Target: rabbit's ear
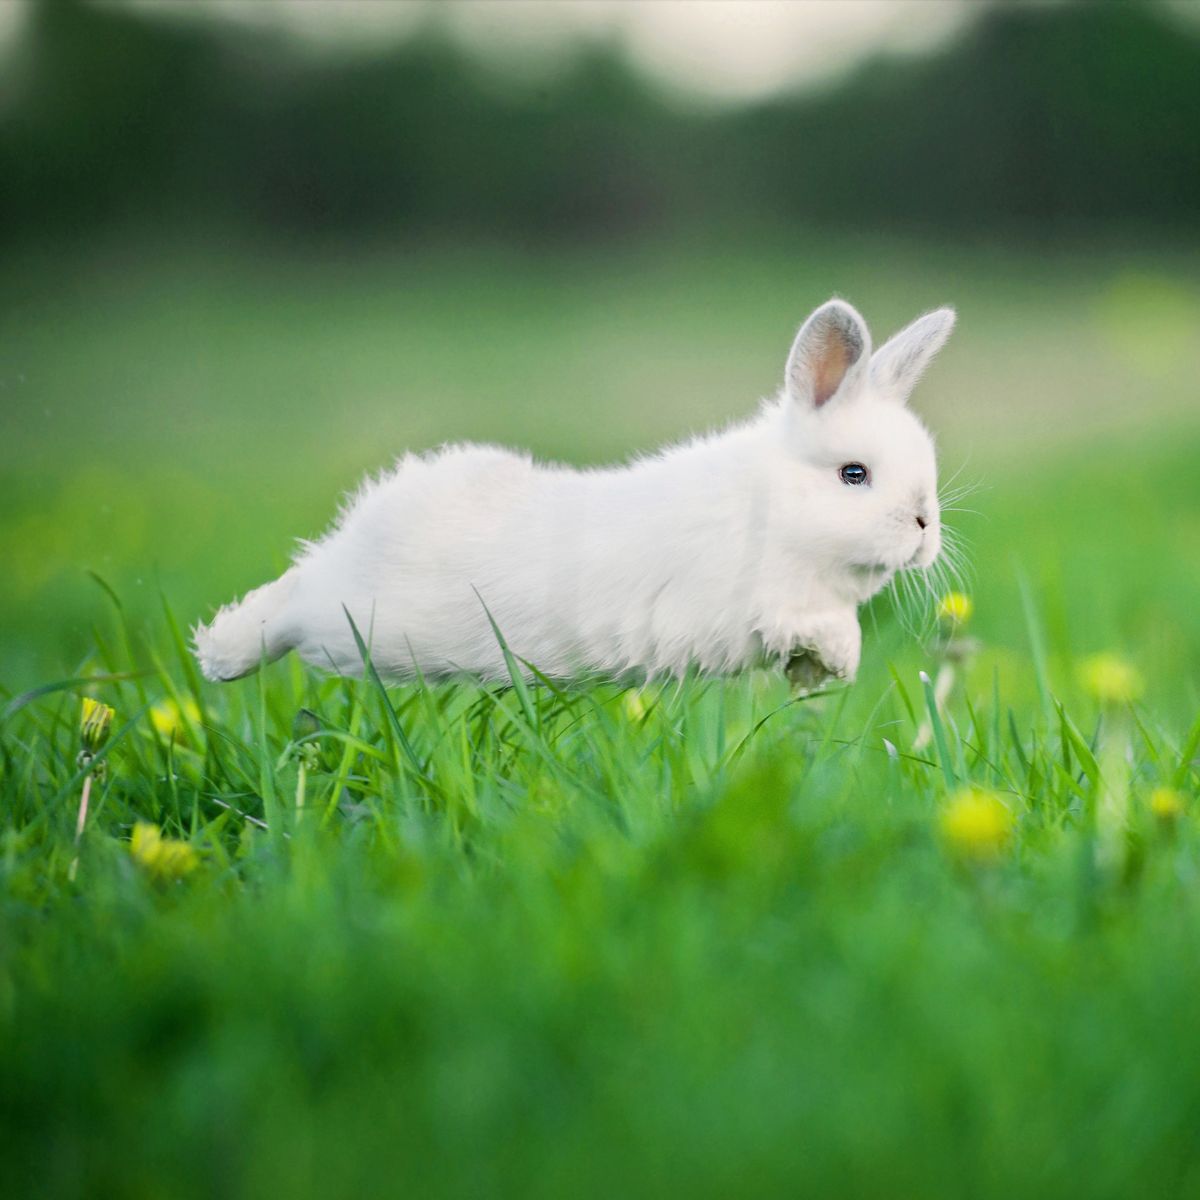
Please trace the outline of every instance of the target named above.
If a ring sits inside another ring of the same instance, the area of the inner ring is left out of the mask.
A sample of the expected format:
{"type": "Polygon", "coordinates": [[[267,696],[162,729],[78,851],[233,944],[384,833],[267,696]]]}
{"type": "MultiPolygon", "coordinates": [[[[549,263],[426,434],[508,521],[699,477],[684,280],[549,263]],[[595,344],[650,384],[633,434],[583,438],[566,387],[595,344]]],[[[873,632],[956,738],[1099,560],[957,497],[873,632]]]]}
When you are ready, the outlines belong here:
{"type": "Polygon", "coordinates": [[[879,396],[902,404],[906,402],[917,382],[931,360],[945,343],[953,329],[957,316],[952,308],[942,308],[926,314],[915,321],[893,337],[875,353],[870,363],[871,384],[879,396]]]}
{"type": "Polygon", "coordinates": [[[791,349],[785,372],[785,386],[788,397],[799,406],[820,409],[836,397],[848,397],[859,389],[870,359],[870,336],[864,320],[853,307],[841,300],[831,300],[816,310],[799,331],[791,349]]]}

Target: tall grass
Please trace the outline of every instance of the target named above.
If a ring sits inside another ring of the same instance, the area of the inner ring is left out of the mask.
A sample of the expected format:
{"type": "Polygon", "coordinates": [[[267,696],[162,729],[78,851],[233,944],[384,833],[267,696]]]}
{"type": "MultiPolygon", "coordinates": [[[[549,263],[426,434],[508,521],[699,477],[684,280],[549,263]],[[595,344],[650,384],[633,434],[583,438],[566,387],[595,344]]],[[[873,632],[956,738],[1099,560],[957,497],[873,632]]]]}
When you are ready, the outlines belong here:
{"type": "MultiPolygon", "coordinates": [[[[905,628],[888,596],[866,609],[864,671],[855,686],[797,698],[776,674],[618,686],[410,684],[319,676],[290,659],[224,688],[199,681],[183,632],[227,563],[182,545],[174,570],[134,577],[135,551],[118,554],[113,586],[89,579],[46,620],[9,604],[0,721],[0,1155],[8,1193],[43,1197],[467,1195],[1189,1195],[1198,1189],[1200,917],[1200,586],[1194,552],[1200,514],[1196,429],[1183,415],[1138,434],[989,459],[982,487],[952,520],[971,546],[971,621],[905,628]],[[83,696],[115,710],[105,745],[80,760],[83,696]],[[83,782],[91,777],[88,812],[77,839],[83,782]],[[52,658],[68,664],[58,675],[30,668],[52,658]]],[[[242,487],[213,518],[241,556],[259,555],[255,488],[242,487]]],[[[262,456],[261,487],[295,468],[262,456]]],[[[196,516],[187,489],[163,505],[196,516]]]]}
{"type": "Polygon", "coordinates": [[[146,647],[117,623],[87,668],[98,680],[11,701],[3,726],[3,945],[0,963],[0,1139],[21,1195],[349,1195],[402,1185],[422,1194],[851,1191],[856,1193],[1175,1190],[1195,1167],[1196,1019],[1197,723],[1163,722],[1127,697],[1055,684],[1043,704],[973,680],[940,710],[907,664],[851,690],[798,699],[774,676],[669,682],[646,689],[416,685],[320,678],[288,662],[222,691],[199,685],[172,618],[146,647]],[[76,847],[80,692],[100,693],[117,711],[86,829],[76,847]],[[130,830],[147,821],[195,851],[191,869],[173,874],[130,852],[130,830]],[[945,819],[968,785],[993,798],[1012,823],[965,836],[945,819]],[[1121,794],[1117,826],[1105,829],[1105,795],[1121,794]],[[916,751],[919,726],[932,718],[936,736],[916,751]],[[1171,787],[1175,809],[1150,797],[1171,787]]]}

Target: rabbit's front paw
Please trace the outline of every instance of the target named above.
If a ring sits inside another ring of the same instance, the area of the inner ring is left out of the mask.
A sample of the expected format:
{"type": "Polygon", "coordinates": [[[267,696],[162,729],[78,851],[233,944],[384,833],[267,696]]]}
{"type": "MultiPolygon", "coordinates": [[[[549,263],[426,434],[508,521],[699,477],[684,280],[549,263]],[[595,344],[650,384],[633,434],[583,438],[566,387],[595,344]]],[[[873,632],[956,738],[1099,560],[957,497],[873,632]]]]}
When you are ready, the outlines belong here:
{"type": "Polygon", "coordinates": [[[833,677],[850,682],[856,676],[861,654],[861,630],[855,617],[838,614],[826,616],[810,621],[795,639],[786,664],[786,675],[794,685],[804,688],[815,687],[826,678],[833,677]]]}

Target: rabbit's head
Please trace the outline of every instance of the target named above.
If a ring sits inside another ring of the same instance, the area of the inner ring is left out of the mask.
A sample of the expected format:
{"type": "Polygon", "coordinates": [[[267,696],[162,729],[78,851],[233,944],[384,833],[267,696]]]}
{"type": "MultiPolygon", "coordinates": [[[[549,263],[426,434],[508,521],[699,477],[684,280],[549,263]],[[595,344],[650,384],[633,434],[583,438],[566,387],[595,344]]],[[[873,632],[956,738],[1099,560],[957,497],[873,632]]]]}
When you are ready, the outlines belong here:
{"type": "Polygon", "coordinates": [[[798,333],[787,363],[782,411],[785,421],[783,503],[794,511],[783,514],[805,557],[825,572],[841,573],[865,599],[900,569],[931,566],[942,548],[935,451],[931,436],[907,406],[909,395],[926,366],[948,338],[956,319],[951,309],[939,309],[918,319],[873,353],[866,322],[852,306],[834,299],[813,312],[798,333]]]}

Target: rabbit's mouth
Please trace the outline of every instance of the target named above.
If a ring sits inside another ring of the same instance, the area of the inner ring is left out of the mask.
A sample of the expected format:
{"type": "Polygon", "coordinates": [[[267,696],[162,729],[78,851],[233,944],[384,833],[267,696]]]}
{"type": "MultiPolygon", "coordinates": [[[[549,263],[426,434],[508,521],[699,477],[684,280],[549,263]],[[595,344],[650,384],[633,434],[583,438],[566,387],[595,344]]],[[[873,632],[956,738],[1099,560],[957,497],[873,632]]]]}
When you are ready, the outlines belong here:
{"type": "Polygon", "coordinates": [[[933,565],[941,551],[941,540],[940,531],[931,531],[934,535],[923,538],[916,551],[910,560],[903,569],[925,569],[933,565]]]}

